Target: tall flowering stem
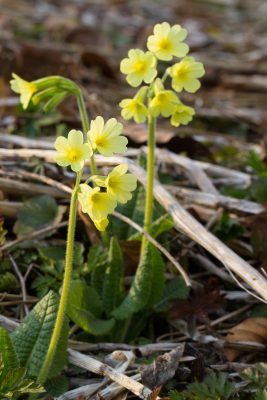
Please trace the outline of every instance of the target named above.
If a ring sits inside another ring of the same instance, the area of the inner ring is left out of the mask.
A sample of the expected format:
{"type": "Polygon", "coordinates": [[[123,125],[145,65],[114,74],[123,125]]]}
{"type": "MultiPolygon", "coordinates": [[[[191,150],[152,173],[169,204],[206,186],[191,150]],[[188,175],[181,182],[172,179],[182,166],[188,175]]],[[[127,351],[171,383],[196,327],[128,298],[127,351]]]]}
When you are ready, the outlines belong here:
{"type": "Polygon", "coordinates": [[[44,363],[40,372],[37,380],[39,384],[44,384],[47,378],[52,365],[57,347],[62,331],[64,320],[66,316],[66,312],[69,294],[70,285],[72,274],[73,256],[74,242],[76,221],[77,207],[77,202],[79,186],[82,174],[82,170],[77,173],[75,186],[72,193],[70,205],[67,239],[66,253],[64,278],[58,311],[57,317],[53,332],[49,346],[44,363]]]}
{"type": "MultiPolygon", "coordinates": [[[[85,133],[86,134],[89,130],[89,121],[87,112],[81,89],[79,92],[77,96],[77,100],[80,114],[83,128],[83,130],[85,133]]],[[[94,154],[92,154],[90,158],[91,170],[92,174],[95,175],[97,174],[97,171],[94,158],[94,154]]],[[[88,139],[90,140],[89,136],[88,139]]]]}
{"type": "MultiPolygon", "coordinates": [[[[155,151],[155,136],[156,118],[149,114],[148,119],[148,148],[147,169],[147,173],[146,196],[145,211],[144,224],[144,228],[149,234],[151,225],[153,212],[153,197],[154,175],[155,151]]],[[[146,235],[143,235],[142,244],[142,253],[144,252],[147,241],[146,235]]]]}

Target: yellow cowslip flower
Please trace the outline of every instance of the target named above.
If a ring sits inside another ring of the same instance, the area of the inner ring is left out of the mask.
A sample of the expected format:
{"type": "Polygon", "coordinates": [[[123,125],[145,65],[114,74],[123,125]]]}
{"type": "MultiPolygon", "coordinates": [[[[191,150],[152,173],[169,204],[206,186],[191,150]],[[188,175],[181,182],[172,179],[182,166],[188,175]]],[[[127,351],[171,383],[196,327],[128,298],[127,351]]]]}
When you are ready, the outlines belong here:
{"type": "Polygon", "coordinates": [[[170,75],[172,78],[172,87],[178,92],[180,92],[184,89],[191,93],[195,93],[199,89],[201,85],[198,79],[204,75],[205,71],[202,62],[196,62],[193,57],[186,57],[178,63],[174,64],[169,70],[170,75]]]}
{"type": "Polygon", "coordinates": [[[88,143],[84,143],[83,134],[81,131],[75,130],[71,130],[68,135],[68,138],[61,136],[56,139],[55,143],[55,147],[58,153],[55,157],[55,160],[60,166],[65,167],[69,165],[73,171],[77,172],[81,170],[84,165],[84,161],[92,155],[92,151],[90,146],[88,143]]]}
{"type": "Polygon", "coordinates": [[[148,115],[148,111],[147,108],[144,103],[145,97],[147,93],[148,87],[142,87],[137,93],[134,98],[130,98],[124,99],[119,104],[122,109],[121,113],[122,117],[126,120],[133,118],[136,123],[143,123],[145,122],[148,115]]]}
{"type": "Polygon", "coordinates": [[[95,176],[91,178],[97,185],[102,186],[107,188],[107,194],[112,198],[118,202],[124,204],[132,198],[131,192],[135,190],[137,185],[137,181],[136,177],[132,174],[127,172],[128,168],[128,164],[120,164],[113,169],[108,175],[107,177],[95,176]]]}
{"type": "Polygon", "coordinates": [[[182,104],[177,105],[177,106],[171,118],[171,124],[176,127],[178,127],[180,124],[185,125],[192,121],[194,114],[195,116],[195,112],[194,108],[187,106],[181,103],[182,104]]]}
{"type": "Polygon", "coordinates": [[[105,219],[103,219],[99,221],[94,221],[94,223],[97,229],[102,232],[105,231],[109,223],[109,221],[106,217],[105,219]]]}
{"type": "Polygon", "coordinates": [[[184,57],[188,53],[189,49],[188,45],[184,43],[180,43],[187,37],[187,30],[178,25],[171,26],[166,22],[154,25],[153,35],[149,36],[147,42],[147,46],[150,51],[155,54],[158,59],[166,61],[172,60],[173,56],[180,57],[184,57]]]}
{"type": "Polygon", "coordinates": [[[165,90],[163,85],[160,79],[158,78],[155,83],[154,86],[155,95],[152,99],[149,104],[149,109],[151,113],[154,117],[156,117],[160,114],[164,117],[169,117],[175,111],[176,107],[180,102],[180,101],[175,93],[171,90],[165,90]]]}
{"type": "Polygon", "coordinates": [[[152,53],[148,51],[147,52],[137,49],[131,49],[128,53],[128,58],[123,59],[120,64],[120,69],[123,74],[127,75],[126,80],[131,86],[136,87],[140,85],[143,80],[146,83],[151,83],[157,75],[156,64],[156,59],[152,53]]]}
{"type": "Polygon", "coordinates": [[[92,145],[94,151],[98,150],[102,155],[107,156],[111,156],[115,153],[123,153],[127,150],[127,146],[128,140],[126,137],[121,135],[123,129],[123,125],[114,118],[109,119],[105,124],[103,117],[99,116],[95,120],[91,120],[90,129],[88,133],[88,140],[92,145]]]}
{"type": "Polygon", "coordinates": [[[20,101],[24,110],[25,109],[27,108],[34,93],[36,93],[38,90],[37,86],[32,82],[29,82],[21,78],[17,75],[15,73],[11,73],[13,78],[10,82],[11,88],[14,92],[20,94],[20,101]]]}
{"type": "Polygon", "coordinates": [[[100,187],[96,187],[92,188],[86,184],[80,184],[80,190],[78,194],[78,199],[81,206],[83,212],[88,214],[94,223],[98,230],[105,230],[108,224],[107,216],[113,212],[117,204],[117,202],[113,199],[106,193],[100,191],[100,187]]]}

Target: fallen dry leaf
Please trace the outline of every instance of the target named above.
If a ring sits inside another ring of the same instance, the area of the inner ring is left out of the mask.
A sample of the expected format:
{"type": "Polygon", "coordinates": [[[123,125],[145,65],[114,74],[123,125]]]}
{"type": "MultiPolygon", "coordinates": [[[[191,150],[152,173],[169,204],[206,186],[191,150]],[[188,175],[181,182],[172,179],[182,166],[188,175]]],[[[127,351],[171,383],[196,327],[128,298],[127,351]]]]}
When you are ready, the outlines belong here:
{"type": "MultiPolygon", "coordinates": [[[[245,320],[241,323],[237,325],[230,329],[228,334],[225,339],[226,342],[254,342],[262,344],[267,344],[267,317],[256,317],[254,318],[249,318],[245,320]]],[[[234,361],[242,352],[242,350],[236,349],[227,348],[223,351],[225,355],[230,362],[234,361]]]]}
{"type": "Polygon", "coordinates": [[[155,359],[153,363],[143,368],[141,372],[141,376],[143,384],[147,386],[153,390],[161,386],[173,378],[178,367],[180,359],[183,355],[184,351],[184,344],[179,344],[176,348],[171,351],[159,356],[155,359]]]}

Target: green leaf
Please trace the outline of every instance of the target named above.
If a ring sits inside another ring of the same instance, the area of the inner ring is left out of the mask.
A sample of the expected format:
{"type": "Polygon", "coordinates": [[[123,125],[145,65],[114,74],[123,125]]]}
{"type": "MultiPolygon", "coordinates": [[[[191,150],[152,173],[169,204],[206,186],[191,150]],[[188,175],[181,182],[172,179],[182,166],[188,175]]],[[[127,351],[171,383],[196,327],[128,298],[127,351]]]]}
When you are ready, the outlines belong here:
{"type": "Polygon", "coordinates": [[[35,230],[43,228],[47,225],[53,223],[56,218],[58,214],[58,207],[55,199],[49,196],[44,195],[33,198],[24,202],[23,205],[18,212],[17,220],[14,226],[14,232],[19,236],[31,233],[35,230]]]}
{"type": "Polygon", "coordinates": [[[112,310],[118,305],[122,298],[123,286],[123,258],[120,246],[117,239],[114,237],[112,237],[110,243],[108,262],[108,264],[105,272],[103,290],[103,303],[105,312],[108,316],[112,310]]]}
{"type": "Polygon", "coordinates": [[[96,290],[91,287],[86,285],[83,281],[78,280],[71,283],[70,295],[68,305],[68,314],[72,321],[86,332],[95,335],[103,335],[109,332],[113,328],[114,324],[114,320],[103,320],[98,318],[102,312],[102,305],[98,294],[96,290]]]}
{"type": "Polygon", "coordinates": [[[250,315],[252,317],[267,317],[267,304],[261,304],[259,305],[254,307],[250,315]]]}
{"type": "Polygon", "coordinates": [[[165,287],[165,289],[161,299],[159,301],[154,307],[155,311],[159,312],[163,312],[168,310],[169,308],[169,301],[175,299],[187,299],[189,295],[190,290],[188,286],[186,286],[185,282],[182,277],[175,277],[168,281],[165,287]]]}
{"type": "MultiPolygon", "coordinates": [[[[65,246],[50,246],[46,247],[39,247],[38,250],[39,254],[46,260],[59,261],[65,261],[65,256],[66,250],[65,246]]],[[[83,262],[83,254],[84,248],[82,244],[80,243],[75,242],[74,244],[73,255],[73,265],[76,266],[80,266],[83,262]]]]}
{"type": "Polygon", "coordinates": [[[95,289],[89,286],[83,281],[78,279],[71,282],[69,299],[68,304],[68,309],[74,306],[91,312],[95,317],[100,317],[103,311],[103,307],[100,299],[98,294],[95,289]]]}
{"type": "Polygon", "coordinates": [[[68,379],[64,376],[59,375],[59,376],[54,377],[46,381],[45,385],[44,385],[46,390],[51,396],[56,397],[57,397],[64,393],[68,391],[69,386],[68,381],[68,379]]]}
{"type": "Polygon", "coordinates": [[[17,278],[10,272],[8,271],[3,274],[0,275],[0,292],[7,291],[13,289],[13,290],[19,286],[17,278]]]}
{"type": "MultiPolygon", "coordinates": [[[[27,375],[31,377],[37,377],[43,365],[50,342],[56,320],[59,301],[58,296],[53,292],[51,291],[41,300],[37,304],[20,325],[11,335],[12,341],[19,359],[22,366],[27,368],[27,375]]],[[[51,369],[49,372],[48,378],[55,376],[60,373],[67,361],[68,320],[65,318],[62,330],[62,334],[57,347],[56,352],[51,369]]]]}
{"type": "Polygon", "coordinates": [[[149,298],[147,303],[147,307],[152,307],[162,296],[164,290],[165,282],[165,278],[164,274],[165,270],[165,264],[163,260],[160,252],[154,246],[150,245],[150,267],[152,270],[151,285],[151,289],[149,298]]]}
{"type": "Polygon", "coordinates": [[[137,312],[145,307],[150,297],[151,292],[152,280],[152,271],[150,262],[151,258],[151,246],[147,244],[144,254],[139,263],[135,276],[133,283],[128,294],[121,304],[111,313],[115,318],[119,320],[127,319],[130,315],[137,312]]]}
{"type": "Polygon", "coordinates": [[[267,203],[267,178],[266,176],[264,177],[260,177],[254,182],[252,184],[250,188],[250,192],[253,199],[258,202],[263,203],[267,203]]]}
{"type": "Polygon", "coordinates": [[[264,162],[262,160],[258,154],[254,151],[250,151],[247,158],[247,163],[254,171],[257,175],[262,176],[267,176],[267,164],[264,162]]]}
{"type": "Polygon", "coordinates": [[[8,370],[14,369],[19,367],[19,361],[11,340],[9,334],[4,328],[0,327],[0,348],[1,360],[3,364],[4,367],[1,374],[0,383],[8,370]]]}
{"type": "Polygon", "coordinates": [[[107,265],[108,260],[108,256],[106,251],[102,246],[96,245],[95,246],[91,246],[88,255],[88,268],[91,273],[91,286],[98,292],[99,296],[102,296],[103,288],[103,276],[104,276],[107,265]]]}
{"type": "MultiPolygon", "coordinates": [[[[164,214],[153,222],[151,226],[151,228],[150,235],[155,238],[156,238],[161,234],[165,232],[169,231],[173,228],[174,224],[172,217],[168,214],[164,214]]],[[[141,240],[142,238],[142,234],[138,233],[134,234],[127,239],[129,240],[141,240]]]]}
{"type": "Polygon", "coordinates": [[[26,373],[26,368],[19,367],[8,371],[3,380],[2,378],[1,381],[0,392],[7,392],[12,391],[19,387],[20,385],[23,381],[25,377],[26,373]]]}

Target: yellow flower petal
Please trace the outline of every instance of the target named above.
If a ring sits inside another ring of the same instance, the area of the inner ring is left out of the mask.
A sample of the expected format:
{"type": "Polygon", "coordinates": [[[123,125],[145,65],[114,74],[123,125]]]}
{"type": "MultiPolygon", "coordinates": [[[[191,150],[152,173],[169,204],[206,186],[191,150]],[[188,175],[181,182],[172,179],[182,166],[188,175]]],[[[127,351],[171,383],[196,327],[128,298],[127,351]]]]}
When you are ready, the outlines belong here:
{"type": "Polygon", "coordinates": [[[108,219],[106,218],[104,219],[103,219],[99,221],[94,221],[94,223],[97,229],[102,232],[103,231],[105,231],[109,223],[108,219]]]}
{"type": "Polygon", "coordinates": [[[57,151],[57,156],[56,154],[55,160],[59,165],[65,167],[69,165],[73,171],[78,172],[83,168],[85,160],[90,158],[92,151],[90,145],[87,143],[83,143],[83,135],[81,131],[71,130],[68,135],[68,138],[62,137],[58,137],[55,142],[55,147],[57,151]]]}
{"type": "Polygon", "coordinates": [[[13,79],[10,82],[12,90],[16,93],[20,94],[20,100],[24,110],[25,109],[27,108],[33,95],[33,94],[37,92],[37,87],[34,83],[30,82],[27,81],[21,78],[17,75],[13,73],[12,75],[13,79]]]}
{"type": "Polygon", "coordinates": [[[151,52],[144,52],[138,49],[131,49],[128,53],[128,58],[122,60],[120,66],[121,72],[126,75],[126,80],[131,86],[136,87],[140,85],[143,80],[147,83],[151,83],[157,74],[156,65],[156,59],[151,52]]]}
{"type": "Polygon", "coordinates": [[[189,49],[188,45],[181,43],[187,36],[187,31],[179,25],[175,25],[171,27],[167,22],[163,22],[163,23],[155,25],[152,35],[148,37],[147,46],[150,51],[155,54],[156,57],[161,60],[167,61],[171,60],[175,56],[180,57],[184,57],[188,53],[189,49]]]}
{"type": "Polygon", "coordinates": [[[121,135],[123,128],[122,124],[117,122],[116,118],[112,118],[105,123],[102,117],[98,117],[91,122],[90,129],[88,133],[88,137],[94,149],[98,151],[105,156],[111,156],[115,153],[122,153],[128,150],[126,146],[128,142],[127,138],[121,135]]]}
{"type": "Polygon", "coordinates": [[[131,192],[135,190],[137,185],[137,180],[135,176],[129,173],[126,173],[128,169],[128,164],[121,164],[114,168],[107,177],[106,182],[107,192],[110,197],[123,204],[130,200],[132,196],[131,192]]]}
{"type": "Polygon", "coordinates": [[[178,63],[174,64],[170,69],[170,75],[172,78],[172,86],[177,92],[181,92],[184,89],[191,93],[195,93],[201,86],[198,78],[202,77],[205,73],[204,67],[201,62],[196,62],[193,57],[186,57],[178,63]]]}

